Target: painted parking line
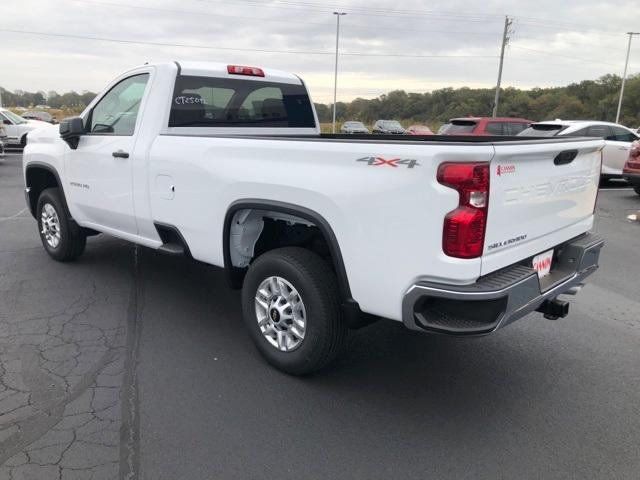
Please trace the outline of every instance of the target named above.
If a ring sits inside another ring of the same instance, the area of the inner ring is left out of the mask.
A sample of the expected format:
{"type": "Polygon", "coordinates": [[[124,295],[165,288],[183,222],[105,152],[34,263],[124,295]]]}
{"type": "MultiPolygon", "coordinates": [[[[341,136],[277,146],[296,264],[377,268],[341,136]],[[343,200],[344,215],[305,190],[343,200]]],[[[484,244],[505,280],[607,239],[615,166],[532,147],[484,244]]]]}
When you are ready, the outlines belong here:
{"type": "Polygon", "coordinates": [[[19,218],[21,215],[27,211],[27,207],[24,208],[18,212],[8,217],[0,217],[0,222],[3,222],[19,218]]]}

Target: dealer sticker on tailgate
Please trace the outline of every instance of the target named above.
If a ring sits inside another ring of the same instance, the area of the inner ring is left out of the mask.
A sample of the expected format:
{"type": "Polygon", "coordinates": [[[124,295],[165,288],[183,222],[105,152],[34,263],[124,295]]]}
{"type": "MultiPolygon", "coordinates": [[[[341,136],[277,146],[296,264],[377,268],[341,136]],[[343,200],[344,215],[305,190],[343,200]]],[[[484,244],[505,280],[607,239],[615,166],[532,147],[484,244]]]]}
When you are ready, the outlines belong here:
{"type": "Polygon", "coordinates": [[[539,277],[540,278],[547,276],[550,272],[553,256],[554,250],[552,249],[534,257],[532,263],[533,268],[536,270],[539,277]]]}

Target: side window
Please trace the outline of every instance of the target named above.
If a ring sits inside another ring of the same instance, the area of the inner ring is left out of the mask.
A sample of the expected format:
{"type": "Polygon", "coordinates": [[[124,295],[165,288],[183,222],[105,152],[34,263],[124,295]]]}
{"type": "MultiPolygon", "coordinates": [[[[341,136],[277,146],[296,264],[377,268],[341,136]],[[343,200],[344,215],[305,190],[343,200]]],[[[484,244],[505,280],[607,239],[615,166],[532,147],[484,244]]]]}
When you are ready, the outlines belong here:
{"type": "Polygon", "coordinates": [[[607,125],[593,125],[588,127],[586,135],[590,137],[601,138],[605,139],[611,135],[611,131],[607,125]]]}
{"type": "Polygon", "coordinates": [[[609,140],[624,142],[632,142],[638,139],[637,138],[636,135],[622,128],[613,126],[611,129],[613,134],[605,139],[609,140]]]}
{"type": "Polygon", "coordinates": [[[128,136],[133,135],[140,105],[149,76],[147,73],[133,76],[123,80],[117,84],[96,104],[91,113],[87,127],[88,133],[93,133],[120,136],[128,136]]]}
{"type": "Polygon", "coordinates": [[[579,137],[590,136],[588,133],[589,127],[587,127],[568,134],[566,135],[571,136],[577,136],[579,137]]]}
{"type": "Polygon", "coordinates": [[[519,134],[521,132],[528,128],[529,125],[525,123],[518,123],[513,122],[504,124],[506,128],[507,126],[507,132],[505,132],[509,135],[515,136],[519,134]]]}
{"type": "Polygon", "coordinates": [[[494,135],[504,135],[503,130],[503,123],[501,122],[488,122],[486,128],[486,132],[490,133],[494,135]]]}

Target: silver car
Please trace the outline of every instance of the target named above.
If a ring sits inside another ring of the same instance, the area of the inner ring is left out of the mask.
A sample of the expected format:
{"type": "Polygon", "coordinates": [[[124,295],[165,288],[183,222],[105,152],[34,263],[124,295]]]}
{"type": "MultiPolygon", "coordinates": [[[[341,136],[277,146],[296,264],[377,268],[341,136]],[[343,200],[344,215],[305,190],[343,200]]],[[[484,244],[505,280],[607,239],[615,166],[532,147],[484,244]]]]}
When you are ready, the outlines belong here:
{"type": "Polygon", "coordinates": [[[370,132],[367,128],[362,122],[356,121],[349,121],[344,123],[343,123],[340,131],[344,134],[367,134],[370,132]]]}

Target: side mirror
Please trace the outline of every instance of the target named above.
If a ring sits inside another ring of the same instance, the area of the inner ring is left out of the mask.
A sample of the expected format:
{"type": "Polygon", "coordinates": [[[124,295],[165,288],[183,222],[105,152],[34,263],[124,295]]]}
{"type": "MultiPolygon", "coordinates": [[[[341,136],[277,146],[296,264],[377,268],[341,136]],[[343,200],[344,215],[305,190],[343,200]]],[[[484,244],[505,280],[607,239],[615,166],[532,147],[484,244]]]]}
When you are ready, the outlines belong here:
{"type": "Polygon", "coordinates": [[[4,125],[12,125],[12,122],[10,120],[6,119],[4,119],[3,122],[4,125]]]}
{"type": "Polygon", "coordinates": [[[78,145],[81,136],[85,133],[84,128],[83,119],[80,117],[74,117],[65,119],[60,122],[59,129],[61,138],[69,145],[71,149],[76,149],[78,145]]]}

